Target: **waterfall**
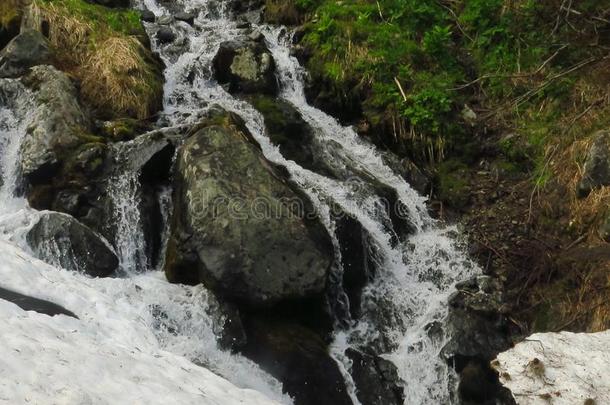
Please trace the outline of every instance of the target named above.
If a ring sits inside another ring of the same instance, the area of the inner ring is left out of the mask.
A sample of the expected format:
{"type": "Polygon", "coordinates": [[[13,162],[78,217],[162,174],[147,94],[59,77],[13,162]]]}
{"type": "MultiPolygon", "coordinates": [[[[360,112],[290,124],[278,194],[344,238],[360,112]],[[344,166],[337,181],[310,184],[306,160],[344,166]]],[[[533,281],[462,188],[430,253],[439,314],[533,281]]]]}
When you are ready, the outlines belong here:
{"type": "Polygon", "coordinates": [[[140,199],[139,178],[140,171],[127,169],[124,160],[130,158],[124,152],[121,144],[115,148],[117,152],[116,163],[120,171],[109,180],[109,187],[114,209],[113,214],[116,226],[116,239],[115,244],[121,270],[126,274],[141,272],[148,268],[148,260],[146,253],[144,235],[141,219],[139,203],[140,199]]]}
{"type": "MultiPolygon", "coordinates": [[[[453,228],[444,228],[428,216],[425,197],[421,196],[387,166],[375,148],[359,138],[352,128],[343,126],[335,119],[307,103],[304,92],[305,72],[290,52],[290,37],[285,28],[254,24],[254,29],[263,33],[277,66],[282,98],[294,106],[315,132],[316,140],[333,151],[330,155],[342,164],[345,172],[345,178],[332,179],[310,171],[285,158],[267,137],[263,118],[251,105],[228,94],[212,77],[211,61],[222,42],[244,35],[230,14],[214,9],[214,2],[202,0],[182,0],[185,9],[198,11],[194,27],[182,22],[173,23],[173,29],[178,35],[177,43],[188,43],[185,47],[155,45],[166,64],[165,112],[170,123],[197,122],[200,113],[214,103],[240,115],[260,145],[266,158],[287,168],[293,181],[311,198],[330,234],[334,235],[334,225],[328,214],[333,203],[359,221],[370,236],[370,249],[378,254],[380,271],[373,283],[366,287],[361,305],[362,317],[348,327],[338,329],[332,349],[345,371],[351,366],[344,353],[346,347],[373,345],[382,340],[386,349],[382,356],[394,362],[405,384],[406,404],[428,404],[449,403],[452,388],[451,371],[439,354],[448,337],[441,326],[447,312],[447,300],[455,284],[476,273],[479,269],[462,253],[453,228]],[[362,185],[367,180],[357,181],[363,172],[381,183],[394,188],[406,210],[401,211],[417,231],[406,243],[395,244],[386,224],[389,220],[380,208],[380,197],[362,185]]],[[[143,3],[159,17],[167,11],[154,0],[147,0],[143,3]]],[[[337,266],[333,279],[341,279],[341,267],[337,266]]],[[[343,298],[344,294],[338,291],[335,298],[343,298]]],[[[348,388],[354,385],[347,381],[348,388]]]]}

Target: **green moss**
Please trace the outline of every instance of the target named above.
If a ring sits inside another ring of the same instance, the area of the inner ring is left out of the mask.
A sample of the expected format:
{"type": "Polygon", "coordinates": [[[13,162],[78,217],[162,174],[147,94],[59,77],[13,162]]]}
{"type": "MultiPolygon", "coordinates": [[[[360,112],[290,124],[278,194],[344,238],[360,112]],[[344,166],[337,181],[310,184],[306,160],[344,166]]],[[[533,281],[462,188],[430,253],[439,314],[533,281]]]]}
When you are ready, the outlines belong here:
{"type": "Polygon", "coordinates": [[[249,99],[254,107],[264,116],[267,129],[271,132],[276,132],[280,131],[285,127],[286,123],[285,124],[286,119],[284,114],[277,101],[271,97],[261,95],[257,95],[249,99]]]}
{"type": "Polygon", "coordinates": [[[148,126],[135,119],[128,118],[124,118],[108,122],[105,123],[100,130],[102,136],[113,141],[127,141],[135,138],[138,134],[148,130],[148,126]]]}
{"type": "MultiPolygon", "coordinates": [[[[487,104],[489,109],[498,109],[511,120],[529,109],[536,111],[542,104],[554,99],[568,99],[574,91],[576,74],[556,76],[590,56],[602,56],[603,50],[589,45],[598,40],[597,27],[592,16],[604,15],[601,3],[590,0],[579,3],[579,15],[568,24],[557,24],[557,13],[562,0],[543,2],[528,0],[507,3],[503,0],[480,0],[458,1],[447,4],[414,0],[382,0],[375,2],[356,0],[339,2],[332,0],[301,0],[296,2],[310,17],[303,40],[312,55],[308,67],[314,78],[314,83],[324,83],[325,99],[341,101],[345,110],[354,99],[361,103],[364,116],[376,128],[371,132],[385,134],[382,143],[393,147],[395,151],[408,154],[420,161],[440,160],[443,156],[458,157],[464,152],[462,147],[477,128],[463,121],[460,114],[465,104],[474,105],[487,104]],[[517,103],[507,106],[507,102],[514,99],[517,103]],[[527,75],[538,70],[538,75],[527,75]]],[[[529,151],[508,154],[522,155],[534,162],[540,157],[540,141],[547,142],[549,137],[533,134],[524,135],[531,147],[529,151]]]]}
{"type": "Polygon", "coordinates": [[[83,132],[78,129],[74,131],[75,134],[83,144],[102,144],[106,142],[106,140],[104,137],[98,136],[92,134],[87,132],[83,132]]]}
{"type": "Polygon", "coordinates": [[[436,172],[437,193],[437,197],[442,201],[456,208],[463,208],[469,201],[467,176],[468,172],[468,167],[463,163],[457,160],[448,160],[438,165],[437,174],[436,172]]]}
{"type": "Polygon", "coordinates": [[[40,0],[40,4],[46,4],[63,9],[65,13],[82,21],[94,27],[94,32],[97,30],[110,30],[115,33],[127,35],[146,35],[140,19],[140,13],[134,10],[110,8],[86,2],[85,0],[40,0]]]}

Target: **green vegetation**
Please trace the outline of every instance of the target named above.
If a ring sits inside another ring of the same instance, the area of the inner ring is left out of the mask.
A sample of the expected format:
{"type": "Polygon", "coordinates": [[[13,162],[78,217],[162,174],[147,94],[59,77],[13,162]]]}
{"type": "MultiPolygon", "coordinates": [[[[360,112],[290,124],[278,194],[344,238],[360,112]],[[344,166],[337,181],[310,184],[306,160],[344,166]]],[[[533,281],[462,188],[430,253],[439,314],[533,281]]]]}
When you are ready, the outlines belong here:
{"type": "Polygon", "coordinates": [[[81,95],[96,111],[100,118],[109,119],[128,117],[147,119],[160,108],[163,88],[162,70],[160,64],[143,44],[146,35],[137,11],[124,9],[113,9],[88,3],[84,0],[34,0],[32,15],[48,23],[50,41],[56,53],[56,65],[71,74],[81,82],[81,95]]]}
{"type": "Polygon", "coordinates": [[[83,0],[38,0],[39,5],[46,7],[55,8],[57,12],[61,13],[65,12],[74,18],[91,27],[94,36],[101,31],[103,35],[107,35],[106,31],[112,31],[116,34],[133,35],[145,35],[143,27],[140,21],[140,13],[134,10],[118,9],[109,8],[87,2],[83,0]]]}
{"type": "MultiPolygon", "coordinates": [[[[370,122],[379,141],[395,150],[421,161],[436,162],[452,156],[464,157],[472,151],[473,136],[482,126],[503,130],[507,129],[520,130],[532,148],[524,154],[538,167],[548,138],[537,130],[535,123],[519,129],[520,116],[540,109],[541,105],[556,99],[555,113],[569,104],[580,70],[604,55],[598,31],[607,23],[608,2],[582,0],[572,9],[564,9],[562,0],[463,0],[453,1],[389,0],[372,1],[296,0],[295,4],[309,20],[302,42],[312,55],[309,67],[315,82],[325,83],[335,100],[343,100],[344,105],[360,104],[365,118],[370,122]],[[480,112],[473,127],[461,114],[467,104],[480,112]]],[[[538,123],[543,125],[556,118],[547,112],[538,123]]]]}

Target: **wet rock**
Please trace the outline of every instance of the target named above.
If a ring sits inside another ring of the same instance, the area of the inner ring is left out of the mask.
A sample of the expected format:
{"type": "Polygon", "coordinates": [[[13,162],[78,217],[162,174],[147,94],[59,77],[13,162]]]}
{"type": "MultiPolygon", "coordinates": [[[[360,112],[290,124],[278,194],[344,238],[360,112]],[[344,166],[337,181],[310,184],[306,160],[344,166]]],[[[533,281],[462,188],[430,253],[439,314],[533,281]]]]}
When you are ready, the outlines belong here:
{"type": "Polygon", "coordinates": [[[91,134],[91,126],[89,118],[80,105],[75,87],[65,74],[49,66],[36,66],[22,79],[23,83],[30,88],[33,94],[32,106],[28,113],[31,120],[20,149],[20,168],[24,181],[23,188],[30,204],[34,209],[60,211],[72,215],[97,231],[103,234],[103,225],[107,222],[102,214],[92,215],[92,210],[100,211],[100,207],[109,196],[104,196],[102,179],[108,171],[108,148],[103,139],[91,134]]]}
{"type": "Polygon", "coordinates": [[[140,12],[140,17],[141,21],[145,22],[154,23],[156,19],[156,17],[154,13],[152,11],[148,10],[143,10],[141,11],[140,12]]]}
{"type": "MultiPolygon", "coordinates": [[[[159,264],[164,232],[166,224],[162,210],[170,208],[160,206],[160,196],[170,188],[170,182],[171,170],[176,149],[173,143],[169,142],[151,156],[148,160],[140,169],[140,174],[139,178],[141,194],[140,205],[141,216],[143,220],[142,225],[145,238],[146,255],[149,259],[150,264],[154,269],[159,264]]],[[[159,142],[159,147],[163,144],[159,142]]]]}
{"type": "MultiPolygon", "coordinates": [[[[358,189],[360,193],[374,194],[379,197],[390,223],[386,224],[389,232],[395,235],[394,242],[403,241],[414,232],[414,227],[410,220],[407,207],[401,202],[396,191],[364,171],[358,169],[358,162],[353,162],[351,157],[343,152],[343,146],[333,141],[322,141],[316,137],[314,128],[305,121],[297,109],[291,104],[286,101],[263,95],[245,97],[263,115],[268,136],[272,143],[278,146],[284,157],[311,171],[331,178],[347,180],[358,189]]],[[[419,173],[415,168],[411,168],[410,178],[416,178],[419,173]]]]}
{"type": "Polygon", "coordinates": [[[277,94],[278,90],[278,85],[275,75],[275,63],[272,56],[263,41],[257,41],[248,40],[244,41],[230,41],[222,43],[213,61],[213,67],[216,78],[220,84],[228,84],[228,88],[231,93],[261,93],[273,95],[277,94]]]}
{"type": "Polygon", "coordinates": [[[404,403],[403,382],[398,375],[398,371],[395,365],[389,361],[377,356],[373,356],[357,350],[350,348],[345,352],[347,356],[352,362],[350,373],[357,388],[356,394],[358,399],[362,405],[401,405],[404,403]]]}
{"type": "Polygon", "coordinates": [[[176,14],[175,13],[174,17],[177,21],[181,21],[185,22],[190,25],[193,25],[196,15],[193,13],[184,12],[180,12],[176,14]]]}
{"type": "Polygon", "coordinates": [[[302,298],[321,293],[324,288],[327,274],[333,259],[332,245],[326,231],[314,216],[310,202],[300,191],[289,184],[281,171],[265,160],[257,146],[247,141],[250,136],[240,120],[233,115],[222,113],[202,124],[202,128],[187,140],[179,150],[176,165],[172,227],[166,259],[165,271],[169,281],[193,284],[203,282],[222,297],[254,306],[266,306],[281,300],[302,298]]]}
{"type": "Polygon", "coordinates": [[[283,156],[288,159],[311,171],[331,177],[337,177],[339,173],[327,164],[326,154],[317,141],[313,130],[309,124],[305,122],[296,108],[286,101],[269,96],[257,95],[246,98],[263,116],[268,135],[272,143],[278,146],[283,156]]]}
{"type": "Polygon", "coordinates": [[[478,357],[486,359],[491,359],[498,353],[511,345],[508,322],[505,316],[506,310],[501,298],[501,290],[498,282],[489,276],[481,276],[456,285],[457,292],[450,297],[450,315],[449,324],[453,331],[451,340],[443,350],[447,354],[457,355],[467,357],[478,357]]]}
{"type": "Polygon", "coordinates": [[[356,320],[360,315],[360,307],[362,291],[368,282],[371,281],[375,273],[375,261],[368,242],[369,234],[359,222],[356,218],[340,210],[336,209],[333,216],[335,223],[335,234],[340,245],[343,273],[342,285],[349,299],[351,316],[356,320]]]}
{"type": "Polygon", "coordinates": [[[118,268],[118,259],[107,243],[96,233],[69,215],[51,212],[41,213],[40,219],[27,234],[28,243],[38,258],[66,269],[85,273],[93,277],[103,277],[111,275],[118,268]]]}
{"type": "Polygon", "coordinates": [[[52,177],[54,170],[64,157],[57,151],[76,147],[82,143],[89,133],[90,121],[79,104],[76,88],[65,74],[50,66],[38,66],[33,68],[29,74],[23,78],[23,82],[34,91],[34,105],[30,113],[31,121],[21,148],[21,170],[24,176],[34,180],[38,177],[52,177]]]}
{"type": "MultiPolygon", "coordinates": [[[[176,147],[187,131],[186,127],[151,131],[137,136],[132,141],[116,144],[109,151],[110,170],[101,176],[102,190],[112,190],[118,173],[139,173],[135,187],[138,194],[140,218],[144,236],[144,254],[150,266],[154,267],[159,264],[163,234],[166,224],[162,210],[167,208],[161,206],[161,198],[167,191],[170,186],[171,170],[176,147]]],[[[97,197],[99,213],[91,218],[88,214],[82,221],[88,224],[93,222],[94,228],[116,244],[117,225],[112,221],[103,220],[107,218],[114,218],[116,210],[113,199],[105,192],[97,197]]]]}
{"type": "Polygon", "coordinates": [[[12,40],[0,53],[0,77],[16,77],[25,74],[29,68],[38,65],[46,64],[50,62],[52,54],[48,41],[42,34],[37,31],[26,29],[12,40]]]}
{"type": "Polygon", "coordinates": [[[476,401],[473,403],[494,403],[495,399],[504,397],[504,393],[498,382],[497,376],[490,369],[489,363],[498,353],[512,346],[511,336],[517,334],[506,316],[507,308],[503,302],[501,292],[501,285],[497,280],[488,276],[480,276],[456,285],[457,292],[452,295],[449,300],[449,316],[447,324],[451,338],[442,351],[443,356],[452,364],[460,375],[461,381],[459,390],[463,400],[476,401]],[[480,400],[485,402],[475,402],[480,400]]]}
{"type": "Polygon", "coordinates": [[[329,356],[327,344],[315,333],[299,324],[265,318],[250,317],[245,323],[248,344],[241,350],[243,354],[253,360],[263,369],[280,381],[283,385],[283,390],[293,397],[295,405],[327,404],[340,405],[351,405],[352,402],[347,393],[343,377],[336,362],[329,356]]]}
{"type": "Polygon", "coordinates": [[[0,287],[0,299],[13,303],[26,311],[33,311],[50,316],[63,315],[79,319],[76,315],[70,311],[54,303],[25,295],[0,287]]]}
{"type": "Polygon", "coordinates": [[[263,22],[264,5],[264,1],[258,0],[231,0],[228,4],[228,8],[236,15],[242,19],[250,23],[254,24],[258,24],[263,22]]]}
{"type": "Polygon", "coordinates": [[[156,21],[158,25],[162,25],[167,26],[171,24],[175,21],[174,17],[170,15],[161,15],[156,21]]]}
{"type": "Polygon", "coordinates": [[[600,131],[594,135],[592,145],[589,150],[585,164],[583,177],[577,186],[577,193],[578,197],[583,198],[589,195],[591,191],[597,188],[610,185],[610,131],[600,131]]]}
{"type": "Polygon", "coordinates": [[[423,195],[427,195],[430,191],[430,187],[432,178],[432,174],[428,172],[424,169],[420,168],[408,158],[400,158],[392,153],[386,152],[382,152],[381,156],[386,164],[391,167],[394,172],[400,176],[414,189],[423,195]]]}
{"type": "Polygon", "coordinates": [[[160,27],[156,34],[156,37],[160,43],[165,44],[173,42],[176,38],[176,35],[171,28],[167,27],[160,27]]]}
{"type": "Polygon", "coordinates": [[[460,403],[464,405],[516,405],[509,391],[500,384],[497,373],[490,368],[489,362],[478,359],[470,359],[460,373],[460,380],[458,388],[458,392],[461,401],[460,403]]]}

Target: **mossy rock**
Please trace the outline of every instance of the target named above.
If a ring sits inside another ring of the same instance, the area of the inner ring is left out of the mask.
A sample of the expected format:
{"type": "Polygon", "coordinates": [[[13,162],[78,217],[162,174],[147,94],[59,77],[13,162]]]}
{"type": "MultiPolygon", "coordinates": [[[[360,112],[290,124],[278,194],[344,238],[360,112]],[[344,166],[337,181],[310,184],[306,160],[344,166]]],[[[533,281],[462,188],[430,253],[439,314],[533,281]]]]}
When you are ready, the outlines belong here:
{"type": "Polygon", "coordinates": [[[467,205],[470,199],[468,184],[467,180],[469,173],[469,168],[464,164],[457,160],[449,160],[439,165],[436,175],[436,181],[437,187],[436,194],[439,200],[455,208],[462,209],[467,205]]]}
{"type": "Polygon", "coordinates": [[[269,96],[257,95],[246,98],[263,115],[268,135],[271,141],[280,148],[283,155],[287,158],[295,161],[305,167],[311,167],[314,161],[314,152],[312,149],[312,143],[314,139],[311,127],[305,122],[298,111],[289,102],[269,96]]]}
{"type": "Polygon", "coordinates": [[[225,119],[215,116],[213,120],[223,122],[222,125],[204,126],[186,140],[178,152],[175,171],[174,212],[165,268],[169,281],[185,283],[203,282],[223,298],[254,307],[266,307],[282,300],[302,299],[323,293],[327,275],[333,260],[333,247],[328,233],[315,217],[311,203],[298,188],[290,184],[282,171],[266,160],[257,146],[251,142],[252,136],[228,113],[225,119]]]}
{"type": "Polygon", "coordinates": [[[101,136],[105,139],[112,142],[122,142],[132,140],[138,135],[150,130],[151,126],[146,122],[131,118],[122,118],[111,121],[104,122],[99,126],[98,130],[101,136]]]}

